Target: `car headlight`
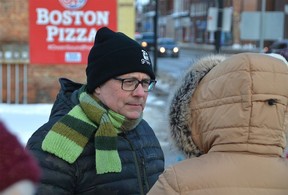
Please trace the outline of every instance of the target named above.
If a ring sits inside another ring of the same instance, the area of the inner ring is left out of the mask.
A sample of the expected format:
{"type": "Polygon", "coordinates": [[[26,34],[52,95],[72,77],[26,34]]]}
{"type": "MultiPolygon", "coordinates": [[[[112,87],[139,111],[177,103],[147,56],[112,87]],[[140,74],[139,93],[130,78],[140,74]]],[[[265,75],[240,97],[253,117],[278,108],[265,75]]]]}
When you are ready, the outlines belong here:
{"type": "Polygon", "coordinates": [[[147,42],[143,41],[141,44],[141,46],[145,48],[145,46],[146,48],[148,44],[147,43],[147,42]]]}
{"type": "Polygon", "coordinates": [[[173,50],[174,53],[178,53],[179,52],[179,48],[178,47],[174,47],[173,50]]]}
{"type": "Polygon", "coordinates": [[[165,53],[165,48],[164,47],[160,47],[159,50],[161,53],[165,53]]]}

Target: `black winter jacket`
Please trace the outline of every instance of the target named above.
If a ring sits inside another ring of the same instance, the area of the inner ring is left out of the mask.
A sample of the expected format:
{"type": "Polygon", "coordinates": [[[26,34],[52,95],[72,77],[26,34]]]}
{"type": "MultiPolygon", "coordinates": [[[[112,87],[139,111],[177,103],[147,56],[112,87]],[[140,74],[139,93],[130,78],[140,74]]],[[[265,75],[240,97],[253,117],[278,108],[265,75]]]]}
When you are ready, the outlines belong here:
{"type": "Polygon", "coordinates": [[[84,195],[92,194],[96,195],[103,194],[107,194],[111,195],[116,194],[146,194],[164,170],[164,155],[159,143],[153,131],[146,121],[142,120],[136,128],[126,133],[123,133],[118,136],[118,150],[122,164],[122,173],[112,173],[97,175],[95,170],[95,150],[93,137],[89,142],[80,157],[72,165],[55,156],[42,150],[41,145],[44,138],[55,122],[57,122],[61,117],[69,112],[78,103],[78,98],[77,91],[82,85],[63,78],[60,79],[61,89],[51,111],[49,121],[41,127],[32,135],[27,144],[27,148],[31,151],[38,161],[43,173],[37,194],[45,195],[52,194],[59,195],[86,194],[84,195]]]}

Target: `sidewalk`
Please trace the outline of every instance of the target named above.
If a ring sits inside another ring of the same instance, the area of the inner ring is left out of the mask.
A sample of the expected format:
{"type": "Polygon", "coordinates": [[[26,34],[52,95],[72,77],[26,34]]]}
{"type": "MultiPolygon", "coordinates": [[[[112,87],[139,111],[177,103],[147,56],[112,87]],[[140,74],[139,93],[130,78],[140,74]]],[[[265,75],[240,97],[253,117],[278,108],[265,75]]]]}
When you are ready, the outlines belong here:
{"type": "Polygon", "coordinates": [[[164,153],[165,159],[165,167],[176,163],[186,158],[185,157],[182,152],[179,151],[171,137],[169,126],[169,118],[168,116],[169,102],[171,87],[177,82],[177,78],[173,77],[169,72],[160,72],[157,77],[157,83],[155,88],[151,94],[148,98],[147,104],[145,109],[143,117],[149,124],[153,128],[156,135],[160,143],[164,153]]]}

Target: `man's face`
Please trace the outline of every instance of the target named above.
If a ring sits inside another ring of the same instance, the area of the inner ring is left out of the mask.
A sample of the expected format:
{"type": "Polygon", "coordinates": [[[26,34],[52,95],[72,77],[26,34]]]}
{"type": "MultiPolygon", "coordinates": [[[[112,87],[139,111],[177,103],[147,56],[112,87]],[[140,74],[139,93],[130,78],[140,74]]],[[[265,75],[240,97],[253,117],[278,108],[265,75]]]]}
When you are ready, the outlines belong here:
{"type": "MultiPolygon", "coordinates": [[[[141,84],[139,84],[135,90],[131,91],[126,91],[121,88],[122,82],[114,79],[110,79],[101,86],[96,88],[93,94],[95,97],[99,98],[102,103],[103,103],[113,111],[122,115],[129,119],[136,119],[140,117],[145,107],[148,94],[148,92],[145,92],[141,84]]],[[[130,73],[118,76],[116,78],[125,79],[132,78],[137,79],[140,81],[150,79],[150,78],[147,74],[138,72],[133,72],[135,73],[130,73]]]]}

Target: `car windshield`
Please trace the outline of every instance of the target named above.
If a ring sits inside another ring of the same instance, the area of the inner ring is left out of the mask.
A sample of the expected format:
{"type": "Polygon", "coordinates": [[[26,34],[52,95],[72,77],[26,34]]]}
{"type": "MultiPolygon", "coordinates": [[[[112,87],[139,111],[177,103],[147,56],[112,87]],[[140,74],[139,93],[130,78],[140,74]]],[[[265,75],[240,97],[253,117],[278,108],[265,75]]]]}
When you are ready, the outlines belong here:
{"type": "Polygon", "coordinates": [[[147,40],[153,40],[154,38],[154,34],[149,34],[151,33],[147,34],[144,34],[143,32],[142,37],[142,39],[147,40]]]}
{"type": "Polygon", "coordinates": [[[172,39],[159,39],[158,42],[160,44],[171,45],[175,45],[175,41],[172,39]]]}

